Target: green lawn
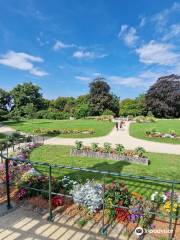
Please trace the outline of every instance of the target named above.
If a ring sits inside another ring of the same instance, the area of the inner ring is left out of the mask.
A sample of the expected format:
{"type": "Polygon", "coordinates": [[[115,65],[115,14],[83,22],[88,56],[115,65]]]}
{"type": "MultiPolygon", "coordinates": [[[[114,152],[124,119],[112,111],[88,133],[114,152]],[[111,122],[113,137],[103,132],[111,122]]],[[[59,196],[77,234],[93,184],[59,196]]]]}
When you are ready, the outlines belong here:
{"type": "MultiPolygon", "coordinates": [[[[36,149],[31,153],[30,160],[35,161],[46,162],[54,164],[59,164],[71,166],[81,167],[94,169],[111,171],[121,173],[126,173],[134,175],[149,176],[154,176],[158,178],[169,179],[180,179],[179,168],[180,170],[180,155],[173,155],[153,153],[147,153],[147,156],[150,158],[151,164],[147,166],[132,164],[125,162],[109,160],[97,159],[90,158],[84,157],[70,157],[70,151],[71,147],[67,146],[49,146],[45,145],[36,149]]],[[[162,191],[168,188],[166,186],[157,182],[153,182],[148,181],[146,185],[144,181],[134,180],[129,180],[125,180],[126,183],[132,191],[134,190],[142,193],[148,195],[157,190],[162,191]]],[[[53,169],[53,174],[57,176],[62,176],[66,174],[70,174],[72,178],[74,178],[83,181],[88,178],[92,178],[102,182],[103,176],[100,174],[94,174],[71,170],[57,169],[58,170],[53,169]]],[[[106,182],[112,181],[112,179],[117,179],[117,177],[106,177],[106,182]]],[[[41,168],[41,170],[46,172],[48,170],[46,167],[46,170],[41,168]]]]}
{"type": "Polygon", "coordinates": [[[0,134],[0,141],[5,139],[6,137],[6,135],[1,133],[0,134]]]}
{"type": "Polygon", "coordinates": [[[180,144],[180,139],[161,138],[150,138],[145,135],[145,132],[148,130],[152,130],[150,129],[154,128],[158,131],[166,133],[170,132],[168,131],[171,130],[175,130],[178,135],[180,136],[180,120],[158,120],[157,122],[153,123],[132,123],[130,126],[130,135],[134,137],[151,141],[162,142],[176,144],[180,144]]]}
{"type": "Polygon", "coordinates": [[[77,137],[81,138],[86,137],[94,137],[107,135],[112,129],[115,123],[102,121],[92,120],[47,120],[35,119],[33,120],[29,120],[17,122],[13,121],[7,121],[3,123],[15,129],[20,131],[29,133],[33,133],[33,130],[36,129],[41,128],[41,129],[45,128],[53,130],[54,129],[92,129],[96,132],[93,134],[62,134],[58,136],[68,138],[73,137],[77,137]]]}

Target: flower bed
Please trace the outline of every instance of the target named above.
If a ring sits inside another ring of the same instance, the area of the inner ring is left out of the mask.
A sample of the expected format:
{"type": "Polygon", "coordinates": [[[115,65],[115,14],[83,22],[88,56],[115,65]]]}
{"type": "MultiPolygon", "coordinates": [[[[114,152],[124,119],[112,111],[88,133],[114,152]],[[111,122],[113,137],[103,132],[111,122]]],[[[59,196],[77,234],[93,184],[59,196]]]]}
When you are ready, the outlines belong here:
{"type": "Polygon", "coordinates": [[[96,132],[92,129],[42,129],[38,128],[40,129],[36,129],[33,131],[35,134],[46,135],[52,135],[67,134],[93,134],[96,132]]]}
{"type": "MultiPolygon", "coordinates": [[[[88,180],[84,183],[75,181],[68,176],[64,176],[63,178],[52,177],[52,205],[53,209],[57,208],[59,212],[67,217],[68,214],[72,220],[73,217],[74,223],[75,224],[81,227],[89,223],[97,224],[97,226],[102,226],[102,219],[104,216],[104,221],[107,226],[114,226],[118,224],[123,225],[127,232],[131,232],[134,227],[139,226],[146,229],[150,229],[156,227],[152,224],[154,221],[156,212],[161,212],[165,220],[169,220],[169,211],[171,208],[170,197],[170,192],[162,193],[154,192],[150,198],[145,197],[136,192],[131,192],[125,184],[124,182],[116,181],[104,185],[98,182],[88,180]],[[71,198],[63,196],[65,194],[72,197],[71,198]],[[104,213],[103,210],[103,205],[104,207],[104,213]]],[[[41,173],[28,164],[18,164],[14,168],[13,176],[19,176],[17,177],[13,177],[13,182],[17,189],[15,196],[16,202],[27,199],[27,203],[28,203],[41,209],[45,208],[46,209],[48,205],[48,176],[41,173]],[[30,187],[34,189],[28,189],[27,187],[30,187]],[[34,190],[35,187],[37,191],[34,190]]],[[[176,219],[180,202],[180,193],[174,193],[173,217],[176,219]]]]}
{"type": "Polygon", "coordinates": [[[126,150],[124,149],[123,145],[119,144],[117,144],[115,149],[111,148],[111,144],[109,143],[104,143],[104,147],[102,148],[98,147],[98,143],[94,143],[90,146],[92,147],[83,146],[82,142],[80,141],[76,141],[76,144],[74,148],[70,151],[71,156],[89,157],[93,158],[106,159],[122,161],[126,161],[131,163],[147,165],[149,164],[149,160],[145,155],[145,150],[141,147],[136,148],[134,151],[126,150]]]}
{"type": "Polygon", "coordinates": [[[180,139],[180,135],[179,137],[174,130],[169,130],[169,132],[167,133],[163,133],[159,131],[158,131],[154,128],[150,130],[147,130],[146,132],[146,136],[148,136],[150,138],[169,138],[176,139],[180,139]]]}

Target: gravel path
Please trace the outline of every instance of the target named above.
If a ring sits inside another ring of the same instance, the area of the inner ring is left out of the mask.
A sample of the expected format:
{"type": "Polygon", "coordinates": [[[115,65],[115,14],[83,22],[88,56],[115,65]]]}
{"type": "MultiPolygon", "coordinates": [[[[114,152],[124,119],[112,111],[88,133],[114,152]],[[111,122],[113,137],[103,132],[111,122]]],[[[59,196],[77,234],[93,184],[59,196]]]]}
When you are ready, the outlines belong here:
{"type": "Polygon", "coordinates": [[[114,146],[117,144],[123,144],[126,149],[132,149],[132,150],[139,146],[145,147],[146,151],[161,153],[178,154],[180,154],[180,145],[178,145],[163,143],[154,142],[138,139],[130,136],[129,133],[129,127],[130,123],[128,122],[124,128],[120,130],[117,131],[115,127],[108,135],[102,137],[90,138],[79,138],[81,139],[75,138],[77,139],[71,138],[62,138],[56,137],[45,140],[45,144],[52,145],[74,145],[74,144],[76,140],[83,141],[84,145],[89,145],[94,142],[98,143],[102,146],[104,142],[110,142],[114,146]]]}
{"type": "MultiPolygon", "coordinates": [[[[96,142],[100,144],[100,146],[102,146],[104,142],[110,142],[114,146],[117,144],[123,144],[126,149],[132,149],[132,150],[139,146],[145,147],[146,151],[161,153],[177,154],[180,155],[180,145],[171,144],[154,142],[138,139],[130,136],[129,133],[129,127],[130,123],[128,121],[123,129],[117,131],[116,128],[112,128],[114,129],[107,135],[102,137],[88,138],[64,138],[56,137],[47,139],[44,143],[48,145],[74,145],[74,144],[76,140],[83,141],[84,145],[89,145],[94,142],[96,142]]],[[[16,130],[6,126],[0,125],[0,133],[3,133],[9,135],[16,130]]]]}
{"type": "Polygon", "coordinates": [[[16,131],[12,128],[4,125],[0,123],[0,133],[2,133],[9,136],[10,135],[14,132],[16,131]]]}

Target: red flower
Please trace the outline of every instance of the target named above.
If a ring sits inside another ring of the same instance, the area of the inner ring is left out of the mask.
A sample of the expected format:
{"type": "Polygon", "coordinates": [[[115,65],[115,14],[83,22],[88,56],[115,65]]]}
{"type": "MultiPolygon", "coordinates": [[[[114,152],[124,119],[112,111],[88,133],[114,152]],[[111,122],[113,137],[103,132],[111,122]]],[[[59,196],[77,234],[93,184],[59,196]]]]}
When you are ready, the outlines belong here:
{"type": "Polygon", "coordinates": [[[59,196],[55,195],[52,199],[52,205],[55,207],[62,206],[64,203],[64,197],[63,196],[59,196]]]}

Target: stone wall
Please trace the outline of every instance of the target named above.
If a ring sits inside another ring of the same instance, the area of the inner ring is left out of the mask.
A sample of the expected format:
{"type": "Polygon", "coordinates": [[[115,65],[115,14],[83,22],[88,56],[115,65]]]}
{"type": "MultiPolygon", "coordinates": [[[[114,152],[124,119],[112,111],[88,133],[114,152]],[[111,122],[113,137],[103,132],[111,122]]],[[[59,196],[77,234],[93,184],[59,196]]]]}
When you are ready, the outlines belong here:
{"type": "Polygon", "coordinates": [[[109,153],[95,152],[90,150],[88,151],[84,150],[80,150],[72,149],[71,152],[71,156],[75,156],[88,157],[92,158],[107,159],[113,160],[124,161],[136,164],[140,164],[147,165],[149,164],[149,159],[145,157],[128,156],[124,155],[119,155],[115,153],[109,153]]]}

